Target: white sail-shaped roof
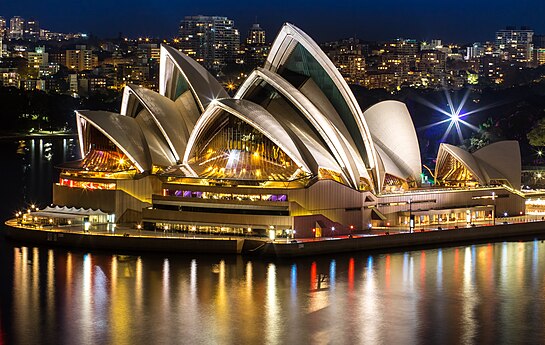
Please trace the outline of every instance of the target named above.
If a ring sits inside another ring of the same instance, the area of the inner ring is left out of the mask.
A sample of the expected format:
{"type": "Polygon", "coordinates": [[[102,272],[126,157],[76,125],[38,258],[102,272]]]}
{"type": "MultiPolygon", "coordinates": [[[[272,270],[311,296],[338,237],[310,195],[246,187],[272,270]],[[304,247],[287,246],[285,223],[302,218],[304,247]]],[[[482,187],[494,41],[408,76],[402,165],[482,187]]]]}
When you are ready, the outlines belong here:
{"type": "Polygon", "coordinates": [[[137,102],[143,105],[151,115],[169,147],[174,157],[174,163],[181,160],[189,135],[187,127],[182,114],[178,110],[173,101],[151,90],[142,87],[131,85],[125,87],[122,104],[121,114],[133,117],[138,116],[137,109],[137,102]]]}
{"type": "Polygon", "coordinates": [[[480,149],[473,153],[473,156],[494,169],[498,174],[487,173],[490,175],[490,179],[506,179],[513,188],[517,189],[521,189],[521,157],[519,143],[513,140],[506,140],[490,144],[480,149]]]}
{"type": "MultiPolygon", "coordinates": [[[[387,175],[404,180],[418,181],[421,163],[416,133],[407,108],[401,102],[389,101],[380,103],[362,112],[352,92],[332,62],[310,37],[293,25],[285,23],[274,43],[265,66],[254,71],[242,85],[234,98],[230,98],[219,82],[197,62],[172,47],[161,46],[159,93],[129,84],[125,90],[120,114],[97,115],[92,112],[83,112],[78,118],[95,126],[124,151],[141,171],[149,170],[153,166],[170,166],[182,164],[189,171],[181,170],[187,175],[212,176],[198,168],[192,173],[189,165],[203,158],[204,148],[221,149],[224,154],[232,149],[227,137],[238,130],[235,125],[264,140],[261,144],[281,151],[282,164],[270,171],[283,179],[297,175],[289,168],[296,167],[298,176],[317,176],[334,179],[355,189],[366,188],[381,193],[387,175]]],[[[478,178],[498,180],[505,171],[490,162],[471,163],[469,158],[465,157],[478,178]]],[[[254,178],[258,175],[247,174],[243,178],[254,178]]],[[[453,149],[454,154],[464,155],[453,149]]]]}
{"type": "Polygon", "coordinates": [[[138,113],[135,118],[136,121],[143,133],[147,143],[153,164],[164,167],[174,165],[177,163],[178,159],[175,157],[164,136],[156,124],[154,117],[146,108],[142,108],[138,113]]]}
{"type": "MultiPolygon", "coordinates": [[[[378,168],[376,162],[376,152],[372,140],[371,135],[360,108],[354,96],[343,77],[327,56],[309,36],[293,25],[285,23],[273,44],[265,65],[266,69],[286,77],[291,73],[302,75],[310,77],[327,97],[350,132],[352,138],[357,145],[358,151],[369,168],[373,169],[378,177],[378,168]]],[[[336,115],[328,113],[328,117],[336,115]]]]}
{"type": "Polygon", "coordinates": [[[386,174],[394,176],[403,180],[406,180],[405,174],[386,152],[378,146],[376,148],[380,161],[381,165],[381,180],[380,182],[383,187],[385,179],[386,174]]]}
{"type": "Polygon", "coordinates": [[[197,142],[204,129],[208,126],[224,111],[236,116],[245,122],[251,125],[266,136],[280,148],[300,167],[306,172],[310,173],[311,169],[307,165],[298,148],[291,138],[292,137],[277,120],[268,112],[260,106],[254,103],[244,100],[225,99],[214,101],[207,110],[201,117],[195,127],[195,129],[191,134],[185,154],[183,162],[187,164],[193,147],[197,142]]]}
{"type": "Polygon", "coordinates": [[[91,143],[87,143],[84,132],[87,122],[97,129],[118,147],[131,161],[140,172],[148,171],[152,168],[152,163],[148,145],[141,129],[136,120],[133,118],[105,111],[77,111],[78,133],[81,151],[83,157],[89,151],[91,143]]]}
{"type": "Polygon", "coordinates": [[[176,49],[165,45],[161,45],[160,77],[159,88],[159,93],[175,101],[180,96],[178,93],[182,92],[181,88],[190,90],[202,114],[206,108],[213,100],[221,98],[228,98],[229,96],[225,90],[213,76],[202,66],[194,60],[176,49]]]}
{"type": "Polygon", "coordinates": [[[456,146],[444,143],[441,143],[439,148],[436,165],[436,176],[441,167],[446,163],[449,155],[450,155],[465,166],[471,173],[480,184],[484,185],[488,184],[484,176],[481,171],[478,163],[475,159],[472,154],[456,146]]]}
{"type": "Polygon", "coordinates": [[[347,142],[343,140],[343,135],[339,132],[342,130],[346,132],[346,128],[337,129],[325,115],[302,93],[291,84],[279,75],[258,67],[246,80],[240,88],[235,97],[237,99],[241,98],[245,99],[253,85],[264,81],[285,97],[313,126],[327,146],[325,149],[332,153],[341,169],[341,173],[345,175],[345,180],[349,181],[354,188],[358,188],[359,180],[361,174],[359,169],[361,169],[364,177],[368,178],[367,172],[361,159],[358,154],[352,154],[357,150],[351,140],[347,142]],[[353,150],[349,151],[348,145],[352,145],[353,150]]]}
{"type": "Polygon", "coordinates": [[[375,147],[380,147],[382,160],[386,154],[399,171],[394,175],[403,179],[413,178],[413,181],[418,181],[421,171],[421,158],[417,135],[409,112],[405,104],[398,101],[388,100],[376,104],[369,108],[363,113],[372,135],[375,147]]]}
{"type": "MultiPolygon", "coordinates": [[[[521,182],[520,178],[521,174],[521,162],[519,145],[517,141],[501,141],[489,145],[482,148],[472,154],[458,147],[451,145],[442,143],[439,149],[436,166],[436,175],[440,172],[442,167],[448,162],[448,158],[450,155],[468,169],[480,185],[501,184],[505,183],[516,189],[520,189],[521,182]]],[[[441,175],[436,177],[440,179],[441,175]]]]}

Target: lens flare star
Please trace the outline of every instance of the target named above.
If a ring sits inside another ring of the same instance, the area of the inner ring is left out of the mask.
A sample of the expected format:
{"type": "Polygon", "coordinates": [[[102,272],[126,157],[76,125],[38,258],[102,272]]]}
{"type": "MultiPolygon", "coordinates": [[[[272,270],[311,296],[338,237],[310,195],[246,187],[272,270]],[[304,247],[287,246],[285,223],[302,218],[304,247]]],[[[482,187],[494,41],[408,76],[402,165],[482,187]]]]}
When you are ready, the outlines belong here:
{"type": "Polygon", "coordinates": [[[417,100],[424,105],[439,112],[448,117],[445,119],[420,128],[418,130],[422,130],[446,123],[449,123],[439,142],[444,142],[454,127],[455,129],[460,143],[462,143],[464,139],[461,126],[462,124],[474,131],[480,131],[477,127],[463,119],[468,116],[477,112],[490,108],[491,106],[482,107],[468,112],[462,112],[463,108],[467,101],[471,91],[472,90],[467,89],[460,103],[456,106],[455,106],[450,93],[445,88],[444,93],[448,106],[448,110],[445,110],[434,104],[424,99],[417,100]]]}

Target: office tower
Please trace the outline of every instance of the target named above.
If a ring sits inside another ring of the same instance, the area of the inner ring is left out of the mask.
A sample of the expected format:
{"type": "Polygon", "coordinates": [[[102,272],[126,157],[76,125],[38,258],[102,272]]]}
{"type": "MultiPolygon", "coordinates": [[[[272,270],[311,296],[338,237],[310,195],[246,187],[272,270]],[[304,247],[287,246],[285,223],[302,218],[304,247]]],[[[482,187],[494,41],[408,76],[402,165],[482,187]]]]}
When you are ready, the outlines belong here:
{"type": "Polygon", "coordinates": [[[362,83],[365,76],[365,59],[363,55],[367,48],[367,45],[363,44],[356,38],[347,39],[326,43],[323,45],[323,49],[339,70],[342,75],[348,83],[358,84],[362,83]]]}
{"type": "Polygon", "coordinates": [[[515,27],[507,27],[496,32],[496,48],[503,52],[505,61],[506,60],[527,64],[531,63],[533,59],[533,40],[534,30],[524,26],[519,29],[515,27]]]}
{"type": "Polygon", "coordinates": [[[85,45],[80,46],[76,46],[76,49],[72,50],[66,50],[66,67],[73,70],[80,71],[87,70],[91,70],[98,65],[98,60],[97,56],[92,53],[92,50],[88,50],[85,45]]]}
{"type": "Polygon", "coordinates": [[[29,20],[25,22],[24,29],[24,36],[25,38],[34,39],[38,38],[40,35],[40,28],[38,20],[30,19],[29,20]]]}
{"type": "Polygon", "coordinates": [[[248,36],[246,40],[246,44],[251,45],[264,45],[266,41],[266,39],[265,30],[261,28],[259,24],[255,23],[249,31],[248,36]]]}
{"type": "Polygon", "coordinates": [[[0,18],[0,38],[5,37],[7,31],[7,27],[5,18],[1,17],[0,18]]]}
{"type": "Polygon", "coordinates": [[[248,32],[248,35],[242,49],[244,54],[243,63],[254,68],[263,65],[270,50],[270,46],[266,44],[265,30],[259,26],[256,22],[248,32]]]}
{"type": "Polygon", "coordinates": [[[19,39],[23,38],[24,32],[24,27],[25,21],[22,17],[16,16],[10,19],[9,37],[13,39],[19,39]]]}
{"type": "Polygon", "coordinates": [[[238,31],[234,26],[234,21],[225,17],[213,16],[199,16],[186,16],[180,25],[180,44],[182,51],[202,64],[207,68],[218,69],[230,62],[235,62],[238,55],[240,40],[240,36],[238,31]]]}

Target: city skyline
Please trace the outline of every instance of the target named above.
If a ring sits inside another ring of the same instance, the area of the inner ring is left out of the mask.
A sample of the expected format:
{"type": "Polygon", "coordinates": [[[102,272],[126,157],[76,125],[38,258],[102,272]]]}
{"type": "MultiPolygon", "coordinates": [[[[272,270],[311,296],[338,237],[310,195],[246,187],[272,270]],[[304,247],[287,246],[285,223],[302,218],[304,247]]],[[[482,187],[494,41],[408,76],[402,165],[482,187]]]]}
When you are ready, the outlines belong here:
{"type": "Polygon", "coordinates": [[[450,4],[438,4],[427,0],[416,3],[408,3],[396,0],[385,4],[374,3],[370,4],[338,1],[333,9],[330,3],[321,0],[313,2],[303,1],[275,4],[242,1],[234,3],[213,2],[190,4],[174,4],[163,2],[144,3],[140,1],[111,3],[104,0],[81,4],[76,7],[68,7],[56,0],[45,3],[32,0],[24,3],[4,3],[0,5],[0,15],[7,19],[16,16],[39,19],[41,26],[53,31],[70,32],[84,32],[102,37],[114,37],[121,33],[126,36],[173,37],[177,35],[180,22],[184,16],[196,14],[226,16],[235,20],[235,26],[244,33],[256,20],[267,31],[275,32],[285,21],[293,22],[304,28],[321,42],[352,36],[365,40],[382,40],[397,37],[409,37],[424,40],[439,38],[451,42],[468,43],[493,39],[495,31],[506,26],[530,26],[537,33],[545,33],[545,28],[540,15],[545,12],[545,4],[534,0],[520,1],[516,7],[506,0],[481,2],[476,4],[467,0],[457,2],[455,7],[450,4]],[[118,13],[126,13],[122,18],[118,13]],[[155,25],[158,21],[165,25],[155,25]]]}

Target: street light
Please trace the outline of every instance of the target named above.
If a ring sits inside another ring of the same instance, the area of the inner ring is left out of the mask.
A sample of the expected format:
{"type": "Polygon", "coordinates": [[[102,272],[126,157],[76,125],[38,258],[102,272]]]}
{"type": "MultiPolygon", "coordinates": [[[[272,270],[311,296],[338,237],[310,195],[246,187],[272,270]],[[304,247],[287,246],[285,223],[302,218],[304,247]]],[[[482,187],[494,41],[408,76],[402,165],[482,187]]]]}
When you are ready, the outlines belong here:
{"type": "Polygon", "coordinates": [[[412,213],[412,198],[409,198],[408,202],[409,204],[409,232],[412,233],[414,228],[414,219],[412,213]]]}
{"type": "Polygon", "coordinates": [[[335,227],[331,227],[331,237],[335,236],[334,235],[335,227]]]}
{"type": "Polygon", "coordinates": [[[493,211],[493,225],[495,226],[496,210],[496,203],[495,198],[496,200],[496,196],[495,192],[492,192],[492,199],[494,204],[493,211]]]}

